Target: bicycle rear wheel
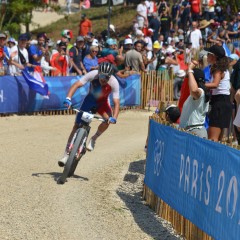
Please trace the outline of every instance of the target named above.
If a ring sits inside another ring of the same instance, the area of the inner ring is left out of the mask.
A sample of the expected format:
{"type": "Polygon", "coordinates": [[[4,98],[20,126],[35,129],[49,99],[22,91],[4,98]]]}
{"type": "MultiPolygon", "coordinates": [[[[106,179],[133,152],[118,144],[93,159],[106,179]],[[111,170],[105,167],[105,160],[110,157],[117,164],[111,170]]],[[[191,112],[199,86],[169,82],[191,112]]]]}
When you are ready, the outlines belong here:
{"type": "Polygon", "coordinates": [[[66,164],[64,168],[63,174],[61,176],[58,181],[59,184],[63,184],[66,182],[66,178],[71,176],[73,175],[76,168],[80,159],[83,155],[85,150],[85,144],[87,137],[88,134],[86,130],[82,128],[79,128],[77,131],[77,135],[73,145],[73,149],[72,149],[66,164]],[[78,153],[78,151],[81,146],[83,148],[80,150],[84,152],[82,153],[80,153],[80,155],[78,159],[76,157],[78,153]]]}

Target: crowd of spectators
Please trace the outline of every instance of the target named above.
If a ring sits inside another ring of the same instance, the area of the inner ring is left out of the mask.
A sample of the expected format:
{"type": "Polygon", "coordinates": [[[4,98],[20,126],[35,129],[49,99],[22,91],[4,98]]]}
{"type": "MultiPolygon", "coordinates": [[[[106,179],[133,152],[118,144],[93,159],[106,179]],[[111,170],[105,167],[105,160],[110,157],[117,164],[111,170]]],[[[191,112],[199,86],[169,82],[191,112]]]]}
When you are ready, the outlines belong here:
{"type": "MultiPolygon", "coordinates": [[[[116,65],[119,70],[123,70],[136,72],[154,70],[162,71],[170,68],[177,77],[178,70],[186,70],[186,64],[190,63],[192,58],[194,58],[207,42],[220,45],[225,44],[232,52],[234,48],[238,49],[237,42],[231,41],[239,36],[240,14],[228,16],[228,12],[223,10],[221,6],[216,4],[216,0],[205,0],[202,5],[201,1],[177,1],[171,6],[164,0],[157,1],[153,0],[146,1],[141,0],[136,9],[136,17],[133,22],[133,28],[128,34],[120,39],[116,33],[115,25],[110,24],[109,29],[105,30],[96,37],[93,32],[92,21],[83,13],[79,25],[78,36],[73,37],[71,30],[63,30],[60,40],[54,42],[43,33],[39,33],[34,40],[30,34],[20,34],[18,41],[2,33],[1,41],[4,48],[5,57],[2,62],[1,73],[13,75],[20,74],[22,69],[27,66],[29,71],[33,71],[35,65],[42,65],[44,75],[55,76],[82,75],[91,70],[96,69],[98,62],[103,60],[108,61],[116,65]]],[[[175,95],[175,99],[179,98],[175,95]]]]}
{"type": "MultiPolygon", "coordinates": [[[[33,72],[35,66],[41,66],[45,76],[58,76],[83,75],[90,71],[98,69],[98,64],[104,61],[112,63],[115,67],[116,73],[119,77],[126,77],[132,74],[154,70],[171,72],[175,76],[174,93],[174,100],[181,98],[180,91],[185,77],[193,60],[199,60],[198,64],[204,71],[205,75],[206,87],[211,90],[212,96],[209,102],[212,109],[212,116],[210,113],[210,139],[217,141],[221,139],[222,128],[229,124],[231,116],[228,112],[230,108],[229,104],[234,102],[235,93],[240,97],[239,84],[235,84],[231,89],[233,97],[229,98],[230,92],[228,83],[235,81],[239,66],[239,43],[238,39],[240,32],[240,12],[233,14],[229,8],[224,8],[214,0],[194,1],[189,0],[175,1],[171,7],[165,0],[141,0],[136,9],[136,16],[133,21],[132,29],[124,36],[120,38],[112,24],[99,35],[94,35],[92,21],[83,13],[79,25],[78,36],[73,37],[72,31],[67,29],[63,30],[59,40],[54,42],[44,33],[39,33],[34,40],[30,34],[21,34],[17,41],[4,33],[0,33],[0,75],[20,75],[22,70],[27,67],[29,72],[33,72]],[[223,115],[228,117],[224,124],[218,122],[216,114],[219,110],[217,106],[225,102],[227,106],[223,115]],[[207,44],[217,46],[214,52],[202,51],[207,44]],[[222,87],[226,88],[224,92],[222,87]],[[237,64],[233,64],[234,60],[237,64]]],[[[200,90],[197,94],[193,91],[192,96],[202,96],[200,90]]]]}

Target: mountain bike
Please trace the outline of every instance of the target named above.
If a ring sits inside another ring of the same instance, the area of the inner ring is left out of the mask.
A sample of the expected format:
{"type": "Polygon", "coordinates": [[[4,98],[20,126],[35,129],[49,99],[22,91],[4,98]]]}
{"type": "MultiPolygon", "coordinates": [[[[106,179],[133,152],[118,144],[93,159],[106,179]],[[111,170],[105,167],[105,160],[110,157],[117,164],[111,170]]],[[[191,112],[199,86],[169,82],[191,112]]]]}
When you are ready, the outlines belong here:
{"type": "Polygon", "coordinates": [[[77,112],[82,112],[81,120],[82,120],[77,129],[71,141],[69,148],[69,156],[64,168],[62,175],[58,178],[57,183],[60,184],[64,184],[66,181],[66,179],[74,175],[74,173],[79,162],[82,157],[86,152],[86,144],[89,133],[91,128],[90,125],[93,119],[96,119],[103,122],[107,121],[101,117],[91,113],[92,112],[85,112],[80,110],[74,109],[73,110],[77,112]]]}

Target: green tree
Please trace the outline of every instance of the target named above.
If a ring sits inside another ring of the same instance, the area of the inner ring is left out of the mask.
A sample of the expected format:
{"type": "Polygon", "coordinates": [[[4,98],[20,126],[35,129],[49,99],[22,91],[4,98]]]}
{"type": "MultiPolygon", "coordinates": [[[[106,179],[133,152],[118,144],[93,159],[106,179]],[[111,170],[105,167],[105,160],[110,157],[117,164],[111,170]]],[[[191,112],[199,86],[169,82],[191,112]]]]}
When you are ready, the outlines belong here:
{"type": "Polygon", "coordinates": [[[20,32],[20,24],[26,25],[25,26],[28,31],[28,27],[31,22],[32,18],[32,10],[42,4],[35,0],[0,0],[0,30],[7,30],[12,34],[16,33],[15,34],[20,32]]]}

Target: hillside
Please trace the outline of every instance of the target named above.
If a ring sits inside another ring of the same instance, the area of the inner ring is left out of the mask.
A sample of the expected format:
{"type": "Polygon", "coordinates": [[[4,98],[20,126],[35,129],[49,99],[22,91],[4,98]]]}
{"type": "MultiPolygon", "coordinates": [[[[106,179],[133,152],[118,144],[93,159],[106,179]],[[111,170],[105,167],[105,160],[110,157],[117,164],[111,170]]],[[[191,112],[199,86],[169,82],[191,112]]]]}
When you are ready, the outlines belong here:
{"type": "MultiPolygon", "coordinates": [[[[136,12],[136,6],[126,7],[122,6],[112,6],[112,13],[110,19],[110,23],[114,25],[116,29],[120,36],[124,36],[130,33],[132,29],[133,24],[133,20],[135,16],[136,12]]],[[[59,39],[60,34],[63,29],[72,29],[74,36],[78,36],[79,25],[80,19],[80,11],[70,15],[63,15],[65,17],[47,26],[39,28],[32,33],[42,32],[46,32],[49,37],[55,40],[59,39]]],[[[108,6],[103,6],[99,7],[91,7],[91,9],[81,11],[81,14],[85,13],[90,20],[92,21],[93,25],[93,32],[97,35],[107,28],[108,22],[108,6]]],[[[44,13],[42,15],[44,18],[44,13]]]]}

